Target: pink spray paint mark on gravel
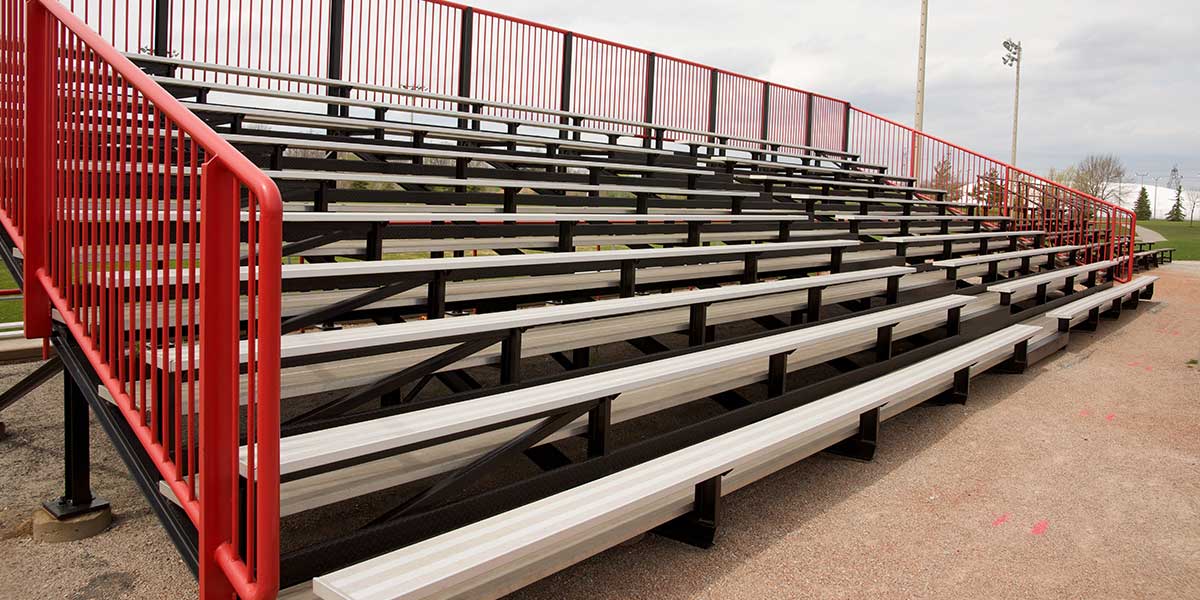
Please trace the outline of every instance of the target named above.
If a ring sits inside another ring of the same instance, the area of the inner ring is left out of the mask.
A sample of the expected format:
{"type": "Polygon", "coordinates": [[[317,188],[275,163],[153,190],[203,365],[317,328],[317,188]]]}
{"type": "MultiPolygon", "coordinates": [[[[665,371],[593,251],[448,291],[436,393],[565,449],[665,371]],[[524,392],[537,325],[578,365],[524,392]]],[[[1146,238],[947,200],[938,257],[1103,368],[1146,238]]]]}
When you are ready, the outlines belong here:
{"type": "Polygon", "coordinates": [[[1110,413],[1105,416],[1106,420],[1112,422],[1115,418],[1115,413],[1110,413]]]}
{"type": "Polygon", "coordinates": [[[1007,522],[1009,518],[1009,514],[1006,513],[1001,515],[992,522],[993,527],[999,526],[1007,522]]]}
{"type": "Polygon", "coordinates": [[[1086,409],[1084,409],[1080,411],[1079,415],[1083,417],[1087,417],[1091,413],[1086,409]]]}
{"type": "Polygon", "coordinates": [[[1036,535],[1042,535],[1048,530],[1049,524],[1047,520],[1041,520],[1036,523],[1031,530],[1031,534],[1036,535]]]}

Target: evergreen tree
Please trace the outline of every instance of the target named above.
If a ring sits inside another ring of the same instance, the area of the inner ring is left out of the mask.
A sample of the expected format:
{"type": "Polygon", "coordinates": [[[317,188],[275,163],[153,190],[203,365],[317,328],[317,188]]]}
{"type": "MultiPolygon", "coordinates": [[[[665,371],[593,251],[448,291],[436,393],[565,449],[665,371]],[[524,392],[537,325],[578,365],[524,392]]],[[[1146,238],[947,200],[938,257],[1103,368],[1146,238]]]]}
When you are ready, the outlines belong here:
{"type": "Polygon", "coordinates": [[[1138,221],[1147,221],[1153,218],[1150,202],[1149,195],[1145,187],[1143,185],[1139,192],[1136,202],[1135,211],[1138,221]]]}
{"type": "Polygon", "coordinates": [[[1180,222],[1184,221],[1183,195],[1182,190],[1182,185],[1177,185],[1177,191],[1174,203],[1170,211],[1167,216],[1167,221],[1180,222]]]}
{"type": "Polygon", "coordinates": [[[934,164],[933,179],[927,182],[927,187],[938,189],[945,191],[946,201],[956,202],[962,199],[962,192],[963,184],[956,179],[951,161],[948,156],[934,164]]]}

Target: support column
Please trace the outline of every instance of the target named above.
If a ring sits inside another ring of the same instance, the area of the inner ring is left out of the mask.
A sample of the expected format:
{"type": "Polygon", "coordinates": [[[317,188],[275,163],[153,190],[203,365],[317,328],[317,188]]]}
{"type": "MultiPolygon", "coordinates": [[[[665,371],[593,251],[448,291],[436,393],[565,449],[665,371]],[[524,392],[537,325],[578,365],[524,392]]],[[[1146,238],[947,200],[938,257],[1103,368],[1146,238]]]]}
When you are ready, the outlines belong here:
{"type": "Polygon", "coordinates": [[[40,541],[55,542],[72,541],[93,536],[107,528],[112,519],[109,503],[93,495],[90,483],[90,451],[89,408],[85,396],[69,372],[64,371],[63,383],[64,431],[63,457],[64,461],[64,494],[56,499],[43,502],[44,511],[39,511],[34,517],[34,538],[40,541]]]}

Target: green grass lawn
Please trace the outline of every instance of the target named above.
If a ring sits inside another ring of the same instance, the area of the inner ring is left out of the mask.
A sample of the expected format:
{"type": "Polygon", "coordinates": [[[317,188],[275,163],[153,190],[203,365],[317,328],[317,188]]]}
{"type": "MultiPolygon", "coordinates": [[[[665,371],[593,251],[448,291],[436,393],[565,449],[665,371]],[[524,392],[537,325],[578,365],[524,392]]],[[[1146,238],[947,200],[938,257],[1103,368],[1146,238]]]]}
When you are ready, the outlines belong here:
{"type": "Polygon", "coordinates": [[[1200,260],[1200,222],[1192,224],[1185,222],[1174,222],[1159,220],[1153,220],[1148,222],[1139,224],[1160,234],[1165,237],[1168,241],[1158,243],[1155,247],[1171,247],[1175,248],[1174,258],[1178,260],[1200,260]]]}
{"type": "MultiPolygon", "coordinates": [[[[0,322],[7,322],[20,321],[23,319],[22,310],[22,301],[13,299],[0,299],[0,322]]],[[[0,266],[0,289],[12,289],[16,287],[15,281],[13,279],[7,268],[0,266]]]]}

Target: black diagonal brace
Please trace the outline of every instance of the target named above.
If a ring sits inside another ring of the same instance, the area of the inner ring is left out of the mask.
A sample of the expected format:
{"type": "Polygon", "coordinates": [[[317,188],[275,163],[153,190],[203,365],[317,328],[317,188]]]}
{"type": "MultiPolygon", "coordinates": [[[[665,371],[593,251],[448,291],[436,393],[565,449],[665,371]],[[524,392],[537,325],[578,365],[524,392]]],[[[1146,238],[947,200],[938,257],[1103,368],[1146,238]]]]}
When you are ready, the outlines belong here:
{"type": "Polygon", "coordinates": [[[281,326],[281,333],[286,334],[317,324],[331,320],[358,309],[423,285],[427,280],[423,277],[414,277],[401,280],[305,313],[290,318],[284,321],[281,326]]]}
{"type": "Polygon", "coordinates": [[[376,398],[395,392],[407,384],[421,379],[489,347],[502,340],[509,332],[505,331],[497,334],[484,335],[456,346],[397,372],[366,385],[337,400],[310,410],[285,422],[285,426],[315,419],[331,417],[342,414],[376,398]]]}
{"type": "Polygon", "coordinates": [[[594,403],[586,403],[570,407],[555,415],[546,418],[517,437],[479,457],[466,466],[456,470],[433,485],[376,518],[371,525],[380,523],[415,512],[432,505],[463,489],[478,479],[504,458],[523,452],[541,442],[546,438],[569,424],[593,408],[594,403]]]}

